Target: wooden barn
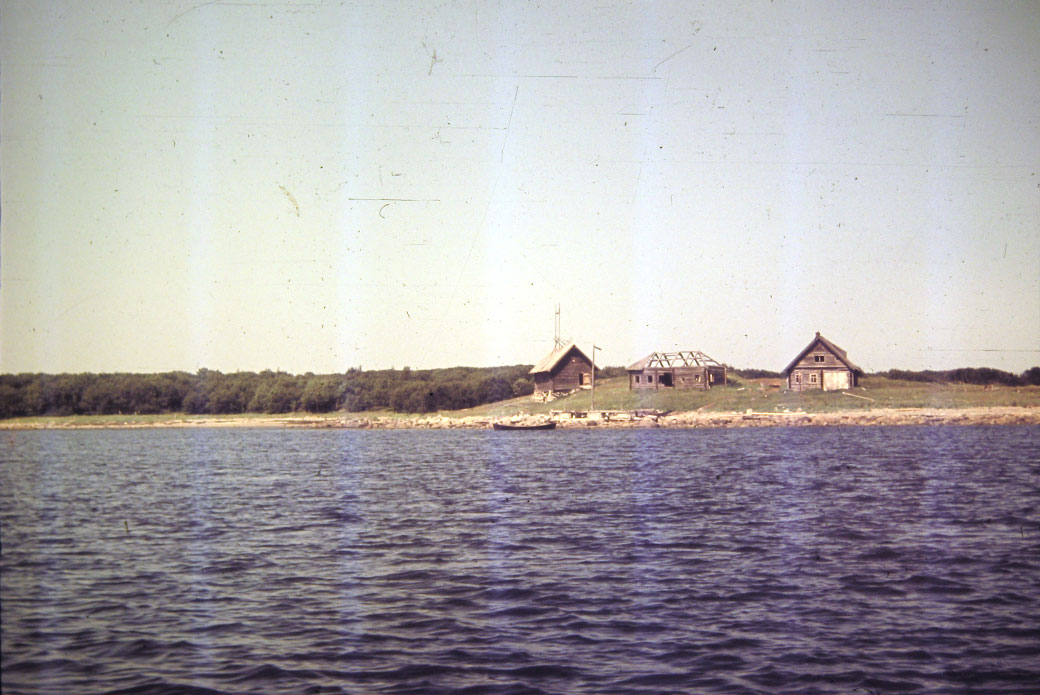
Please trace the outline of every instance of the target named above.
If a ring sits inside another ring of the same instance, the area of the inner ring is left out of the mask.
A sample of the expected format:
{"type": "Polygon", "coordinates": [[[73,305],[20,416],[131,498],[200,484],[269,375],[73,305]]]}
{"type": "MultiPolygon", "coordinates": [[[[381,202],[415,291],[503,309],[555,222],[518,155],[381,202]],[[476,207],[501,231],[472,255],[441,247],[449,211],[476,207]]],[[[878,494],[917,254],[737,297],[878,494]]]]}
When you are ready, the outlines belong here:
{"type": "Polygon", "coordinates": [[[793,391],[802,391],[818,389],[826,390],[844,390],[857,386],[859,377],[863,374],[861,369],[849,360],[845,350],[836,345],[817,332],[814,338],[783,371],[787,381],[787,388],[793,391]]]}
{"type": "Polygon", "coordinates": [[[534,399],[549,400],[580,388],[590,387],[593,373],[592,362],[572,341],[554,350],[530,370],[535,386],[534,399]]]}
{"type": "Polygon", "coordinates": [[[690,389],[706,389],[727,383],[726,367],[702,352],[696,351],[680,351],[678,352],[655,352],[628,367],[629,389],[651,389],[655,390],[665,388],[690,389]]]}

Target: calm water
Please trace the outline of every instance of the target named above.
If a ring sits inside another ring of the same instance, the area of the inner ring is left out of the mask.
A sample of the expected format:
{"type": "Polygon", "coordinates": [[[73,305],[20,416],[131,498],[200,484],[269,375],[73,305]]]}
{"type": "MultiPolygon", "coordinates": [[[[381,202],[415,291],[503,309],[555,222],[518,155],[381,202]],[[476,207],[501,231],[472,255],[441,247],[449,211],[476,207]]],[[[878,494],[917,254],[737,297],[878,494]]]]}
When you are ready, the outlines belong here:
{"type": "Polygon", "coordinates": [[[35,693],[1040,693],[1040,428],[906,428],[556,431],[552,432],[179,430],[0,432],[0,522],[2,526],[2,684],[4,694],[35,693]]]}

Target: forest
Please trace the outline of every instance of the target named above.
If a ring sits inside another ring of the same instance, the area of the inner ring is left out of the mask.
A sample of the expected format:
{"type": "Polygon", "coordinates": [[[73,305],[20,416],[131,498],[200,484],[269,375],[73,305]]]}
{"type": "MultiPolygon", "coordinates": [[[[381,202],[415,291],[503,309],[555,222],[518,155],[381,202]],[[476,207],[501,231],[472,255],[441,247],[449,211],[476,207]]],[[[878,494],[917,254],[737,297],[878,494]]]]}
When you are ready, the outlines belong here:
{"type": "Polygon", "coordinates": [[[0,375],[0,418],[42,415],[147,414],[174,412],[209,414],[355,411],[390,409],[398,412],[419,413],[459,409],[533,393],[533,383],[528,377],[530,364],[489,368],[461,367],[429,370],[393,369],[364,371],[355,368],[341,374],[299,375],[271,371],[223,373],[202,368],[195,374],[181,371],[151,374],[107,373],[0,375]]]}
{"type": "Polygon", "coordinates": [[[1040,367],[1031,367],[1019,375],[1009,372],[992,368],[961,368],[950,370],[937,371],[933,370],[913,371],[893,369],[877,373],[877,376],[898,380],[931,383],[947,383],[981,385],[1025,386],[1040,385],[1040,367]]]}
{"type": "MultiPolygon", "coordinates": [[[[949,370],[930,370],[916,371],[893,369],[871,373],[866,376],[876,376],[896,380],[925,383],[1018,386],[1040,385],[1040,367],[1033,367],[1020,374],[989,368],[961,368],[949,370]]],[[[728,368],[730,375],[747,379],[770,378],[780,378],[784,376],[782,372],[760,369],[738,369],[728,368]]]]}

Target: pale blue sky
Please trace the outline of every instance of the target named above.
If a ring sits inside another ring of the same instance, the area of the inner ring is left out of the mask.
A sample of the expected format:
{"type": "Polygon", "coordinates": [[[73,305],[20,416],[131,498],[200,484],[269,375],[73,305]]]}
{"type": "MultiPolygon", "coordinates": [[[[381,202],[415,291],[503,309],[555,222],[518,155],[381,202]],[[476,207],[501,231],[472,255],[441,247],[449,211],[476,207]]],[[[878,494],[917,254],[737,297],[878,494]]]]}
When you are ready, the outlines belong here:
{"type": "Polygon", "coordinates": [[[342,371],[348,369],[534,363],[552,347],[554,305],[561,304],[564,336],[600,348],[597,364],[628,364],[654,350],[698,349],[732,365],[782,369],[819,329],[866,369],[990,366],[1017,371],[1040,363],[1040,1],[766,2],[295,2],[4,0],[0,5],[2,220],[0,243],[0,371],[9,372],[224,370],[342,371]]]}

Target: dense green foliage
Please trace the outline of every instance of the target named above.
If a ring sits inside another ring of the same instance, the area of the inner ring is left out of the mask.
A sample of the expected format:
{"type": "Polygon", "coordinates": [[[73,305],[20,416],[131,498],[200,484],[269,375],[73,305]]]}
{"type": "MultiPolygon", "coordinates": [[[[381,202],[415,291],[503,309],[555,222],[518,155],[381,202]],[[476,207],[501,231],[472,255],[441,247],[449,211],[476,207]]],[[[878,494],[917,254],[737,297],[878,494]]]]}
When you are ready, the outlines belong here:
{"type": "Polygon", "coordinates": [[[784,373],[775,371],[755,368],[739,369],[729,368],[730,372],[738,377],[748,379],[771,378],[781,378],[784,373]]]}
{"type": "Polygon", "coordinates": [[[394,369],[373,371],[351,370],[344,374],[324,375],[292,375],[281,372],[239,372],[227,374],[202,368],[197,374],[174,372],[155,374],[34,374],[0,375],[0,418],[41,415],[146,414],[173,412],[200,414],[262,413],[353,411],[384,409],[413,413],[460,409],[532,393],[534,384],[528,379],[529,365],[494,368],[458,368],[427,370],[394,369]]]}
{"type": "MultiPolygon", "coordinates": [[[[922,383],[991,385],[1019,386],[1040,385],[1040,367],[1033,367],[1018,375],[1013,373],[991,368],[963,368],[941,371],[930,370],[916,371],[894,369],[875,373],[875,375],[892,379],[922,383]]],[[[729,368],[732,374],[744,379],[781,378],[784,373],[761,369],[739,369],[729,368]]]]}
{"type": "Polygon", "coordinates": [[[1040,367],[1033,367],[1018,375],[1013,373],[991,368],[963,368],[941,371],[928,370],[920,371],[911,371],[894,369],[877,373],[877,375],[893,379],[929,383],[957,383],[979,385],[985,385],[996,384],[1008,386],[1040,385],[1040,367]]]}
{"type": "MultiPolygon", "coordinates": [[[[396,369],[369,371],[353,369],[344,374],[296,375],[272,371],[224,373],[203,369],[194,374],[179,372],[152,374],[32,374],[0,375],[0,418],[43,415],[153,414],[175,412],[202,414],[321,412],[390,409],[400,412],[419,413],[467,408],[533,393],[527,365],[492,368],[458,368],[427,370],[396,369]]],[[[875,375],[905,382],[1016,386],[1040,385],[1040,367],[1032,367],[1019,375],[991,368],[968,368],[944,371],[921,371],[891,370],[875,375]]],[[[737,376],[749,379],[777,375],[764,369],[733,370],[737,376]]],[[[623,367],[597,369],[597,379],[626,375],[623,367]]]]}

